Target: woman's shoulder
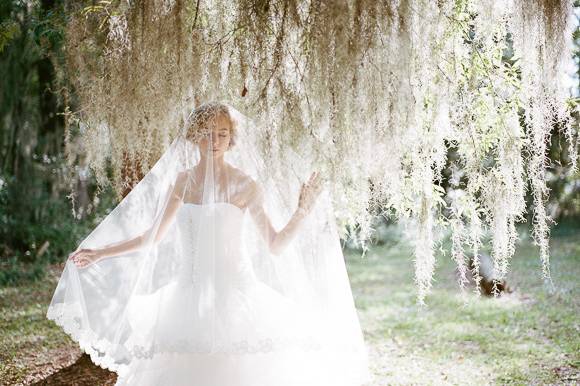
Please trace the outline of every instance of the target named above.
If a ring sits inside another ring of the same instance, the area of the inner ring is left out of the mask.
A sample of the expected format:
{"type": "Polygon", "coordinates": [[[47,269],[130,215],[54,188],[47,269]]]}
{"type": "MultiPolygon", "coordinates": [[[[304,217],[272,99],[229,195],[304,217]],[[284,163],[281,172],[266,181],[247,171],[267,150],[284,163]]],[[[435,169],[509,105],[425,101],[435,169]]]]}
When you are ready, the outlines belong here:
{"type": "Polygon", "coordinates": [[[248,198],[252,197],[254,198],[259,197],[263,194],[263,190],[260,184],[254,178],[238,168],[232,166],[232,172],[235,176],[235,180],[237,180],[238,191],[244,196],[248,198]]]}
{"type": "Polygon", "coordinates": [[[249,175],[242,170],[232,165],[230,165],[230,169],[232,173],[232,175],[236,177],[236,179],[242,183],[246,186],[253,186],[257,185],[257,182],[249,175]]]}

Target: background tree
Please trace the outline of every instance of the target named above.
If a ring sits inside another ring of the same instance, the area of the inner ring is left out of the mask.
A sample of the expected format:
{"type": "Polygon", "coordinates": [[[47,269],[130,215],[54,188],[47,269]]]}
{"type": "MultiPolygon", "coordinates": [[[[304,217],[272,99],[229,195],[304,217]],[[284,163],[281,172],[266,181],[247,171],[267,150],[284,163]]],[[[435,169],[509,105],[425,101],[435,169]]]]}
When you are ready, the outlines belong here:
{"type": "Polygon", "coordinates": [[[59,261],[74,247],[77,240],[86,230],[82,223],[78,226],[74,223],[70,203],[67,198],[73,189],[85,211],[91,205],[87,190],[90,184],[75,168],[79,166],[79,162],[68,164],[65,155],[65,106],[74,106],[65,89],[58,89],[65,83],[62,62],[65,17],[62,2],[45,0],[38,2],[8,1],[0,3],[0,192],[0,284],[13,283],[27,277],[34,278],[43,274],[45,263],[59,261]]]}

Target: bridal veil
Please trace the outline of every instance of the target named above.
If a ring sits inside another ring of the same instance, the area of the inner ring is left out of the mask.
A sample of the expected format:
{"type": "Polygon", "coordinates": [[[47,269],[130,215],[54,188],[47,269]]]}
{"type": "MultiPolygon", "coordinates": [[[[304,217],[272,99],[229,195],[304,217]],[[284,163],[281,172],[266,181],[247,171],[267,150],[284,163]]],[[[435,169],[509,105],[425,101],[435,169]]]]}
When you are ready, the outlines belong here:
{"type": "MultiPolygon", "coordinates": [[[[163,366],[175,365],[185,358],[198,358],[200,363],[213,355],[226,355],[241,364],[253,357],[262,357],[261,367],[283,367],[319,385],[359,385],[367,380],[367,355],[348,279],[330,200],[326,191],[322,192],[289,241],[276,244],[275,233],[283,228],[295,212],[302,182],[308,178],[307,166],[297,157],[283,170],[271,171],[258,150],[258,126],[230,105],[210,102],[193,110],[179,134],[149,172],[81,243],[79,248],[100,248],[133,240],[140,246],[117,255],[103,258],[81,268],[68,258],[46,315],[63,328],[97,364],[127,378],[136,367],[149,371],[160,363],[159,358],[173,358],[163,366]],[[211,156],[219,141],[221,127],[207,125],[218,113],[230,120],[232,132],[221,164],[211,156]],[[302,364],[292,362],[292,358],[301,358],[302,364]]],[[[308,384],[299,380],[296,385],[308,384]]]]}

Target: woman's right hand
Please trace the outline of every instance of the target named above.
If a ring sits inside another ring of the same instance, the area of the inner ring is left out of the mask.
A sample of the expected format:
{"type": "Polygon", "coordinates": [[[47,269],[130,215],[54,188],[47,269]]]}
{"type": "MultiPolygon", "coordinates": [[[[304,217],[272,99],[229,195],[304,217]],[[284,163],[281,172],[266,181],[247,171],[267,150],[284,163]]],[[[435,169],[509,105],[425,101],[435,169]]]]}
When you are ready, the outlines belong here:
{"type": "Polygon", "coordinates": [[[314,205],[316,200],[318,196],[322,190],[322,178],[318,172],[313,172],[310,177],[308,181],[302,184],[301,189],[299,196],[299,200],[298,207],[304,213],[309,213],[314,205]]]}
{"type": "Polygon", "coordinates": [[[78,249],[69,255],[69,259],[73,261],[78,268],[83,268],[100,259],[101,255],[100,250],[96,249],[91,249],[81,248],[83,249],[78,249]]]}

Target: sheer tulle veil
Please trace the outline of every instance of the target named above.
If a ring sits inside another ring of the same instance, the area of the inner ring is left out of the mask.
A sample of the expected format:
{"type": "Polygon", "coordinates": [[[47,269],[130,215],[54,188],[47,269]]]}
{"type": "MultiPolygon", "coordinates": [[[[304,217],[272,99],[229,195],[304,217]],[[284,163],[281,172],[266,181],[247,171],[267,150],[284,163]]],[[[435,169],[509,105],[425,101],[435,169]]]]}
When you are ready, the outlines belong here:
{"type": "MultiPolygon", "coordinates": [[[[97,364],[125,376],[136,363],[167,356],[224,354],[240,358],[259,355],[275,358],[282,353],[294,353],[294,357],[308,360],[318,373],[305,375],[318,378],[312,383],[358,385],[368,380],[367,353],[353,300],[329,195],[323,190],[308,210],[296,211],[301,185],[310,176],[309,166],[298,157],[286,156],[289,164],[282,170],[274,170],[262,159],[258,144],[261,127],[226,103],[211,102],[193,109],[177,136],[148,173],[81,243],[79,248],[94,249],[122,244],[132,239],[135,247],[80,267],[68,258],[46,315],[63,328],[97,364]],[[258,289],[279,306],[269,310],[253,302],[251,294],[258,289]],[[290,220],[297,226],[290,238],[278,234],[290,220]],[[217,115],[231,123],[221,127],[217,115]],[[222,161],[212,155],[223,150],[222,161]],[[227,144],[220,143],[220,135],[229,140],[227,144]],[[252,322],[246,326],[242,313],[252,322]]],[[[284,366],[292,367],[287,358],[284,366]]]]}

